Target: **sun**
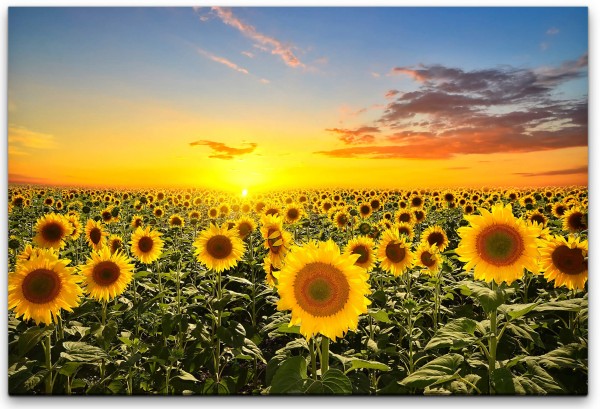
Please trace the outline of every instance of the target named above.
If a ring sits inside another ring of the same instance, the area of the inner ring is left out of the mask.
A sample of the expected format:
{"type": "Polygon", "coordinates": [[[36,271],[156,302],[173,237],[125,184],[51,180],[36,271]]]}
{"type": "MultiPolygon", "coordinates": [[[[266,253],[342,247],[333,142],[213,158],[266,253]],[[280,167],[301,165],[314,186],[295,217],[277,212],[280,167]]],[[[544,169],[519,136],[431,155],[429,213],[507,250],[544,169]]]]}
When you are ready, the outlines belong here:
{"type": "Polygon", "coordinates": [[[245,188],[244,188],[241,193],[242,198],[243,197],[246,197],[248,194],[248,190],[245,188]]]}

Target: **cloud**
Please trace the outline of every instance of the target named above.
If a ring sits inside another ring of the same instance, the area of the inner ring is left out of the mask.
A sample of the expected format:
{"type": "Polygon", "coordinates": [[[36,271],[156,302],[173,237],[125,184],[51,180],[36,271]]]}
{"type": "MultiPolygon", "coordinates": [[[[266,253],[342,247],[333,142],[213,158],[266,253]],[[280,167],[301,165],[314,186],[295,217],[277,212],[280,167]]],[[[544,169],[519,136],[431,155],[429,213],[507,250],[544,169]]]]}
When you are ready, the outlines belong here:
{"type": "Polygon", "coordinates": [[[188,144],[191,146],[208,146],[214,152],[208,156],[209,158],[229,160],[234,159],[234,157],[243,155],[251,153],[256,149],[257,145],[256,143],[244,143],[249,146],[245,148],[238,148],[230,147],[224,144],[224,143],[206,140],[197,140],[188,144]]]}
{"type": "Polygon", "coordinates": [[[264,84],[268,84],[271,82],[267,79],[263,78],[262,77],[259,81],[264,84]]]}
{"type": "Polygon", "coordinates": [[[550,176],[564,175],[587,174],[588,172],[588,165],[580,167],[568,169],[564,169],[544,172],[536,173],[514,173],[515,175],[519,175],[527,177],[550,176]]]}
{"type": "Polygon", "coordinates": [[[8,152],[10,156],[25,156],[30,154],[32,150],[45,150],[54,149],[56,145],[55,137],[52,135],[31,130],[23,126],[10,125],[8,129],[8,152]]]}
{"type": "Polygon", "coordinates": [[[387,91],[385,95],[386,98],[392,98],[399,94],[399,91],[394,89],[387,91]]]}
{"type": "Polygon", "coordinates": [[[246,51],[242,51],[241,54],[249,58],[254,58],[254,54],[250,52],[246,51]]]}
{"type": "Polygon", "coordinates": [[[385,95],[388,102],[379,118],[371,125],[381,131],[381,141],[388,141],[385,146],[366,146],[336,149],[317,153],[333,157],[399,158],[419,158],[440,159],[467,154],[517,153],[549,150],[588,145],[588,104],[587,95],[583,95],[580,99],[554,100],[555,90],[564,83],[587,76],[588,57],[586,53],[576,60],[566,61],[558,66],[533,69],[505,67],[468,71],[458,68],[437,65],[412,67],[397,67],[392,70],[393,74],[408,75],[418,83],[418,89],[408,92],[389,92],[385,95]]]}
{"type": "Polygon", "coordinates": [[[49,179],[37,177],[28,176],[23,174],[9,173],[8,176],[8,183],[21,184],[48,184],[49,179]]]}
{"type": "MultiPolygon", "coordinates": [[[[264,34],[260,32],[253,26],[244,22],[234,15],[232,9],[225,7],[212,7],[210,11],[225,24],[235,28],[245,36],[254,41],[257,48],[277,56],[287,65],[294,68],[305,68],[306,66],[293,52],[294,46],[286,44],[275,38],[264,34]]],[[[198,11],[199,7],[194,9],[198,11]]]]}
{"type": "Polygon", "coordinates": [[[332,128],[324,129],[327,131],[336,134],[338,137],[338,139],[347,145],[351,145],[368,143],[372,143],[375,139],[374,133],[378,133],[380,132],[379,128],[375,127],[370,127],[366,126],[355,129],[332,128]]]}
{"type": "Polygon", "coordinates": [[[550,27],[546,32],[547,35],[555,35],[559,33],[559,29],[555,27],[550,27]]]}
{"type": "Polygon", "coordinates": [[[236,64],[225,58],[217,56],[205,50],[196,47],[197,52],[202,55],[216,62],[224,65],[231,69],[247,75],[249,73],[247,69],[240,67],[236,64]]]}

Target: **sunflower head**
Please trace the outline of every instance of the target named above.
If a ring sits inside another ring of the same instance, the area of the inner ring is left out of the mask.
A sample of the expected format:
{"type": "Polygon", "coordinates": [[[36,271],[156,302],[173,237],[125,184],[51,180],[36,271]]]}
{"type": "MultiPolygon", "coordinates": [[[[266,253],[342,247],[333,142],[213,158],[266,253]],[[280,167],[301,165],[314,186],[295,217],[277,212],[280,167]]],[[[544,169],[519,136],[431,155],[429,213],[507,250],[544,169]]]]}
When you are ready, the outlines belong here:
{"type": "Polygon", "coordinates": [[[444,231],[441,227],[436,225],[432,225],[425,230],[422,234],[422,243],[427,243],[428,247],[433,245],[437,247],[439,251],[444,251],[449,243],[448,237],[444,231]]]}
{"type": "Polygon", "coordinates": [[[85,229],[86,235],[86,240],[91,247],[95,250],[99,250],[106,245],[106,241],[108,234],[100,223],[92,219],[88,219],[85,229]]]}
{"type": "Polygon", "coordinates": [[[541,252],[540,265],[540,270],[544,272],[544,277],[549,281],[554,281],[555,287],[564,286],[572,290],[576,290],[583,289],[588,278],[588,244],[587,240],[582,241],[578,238],[571,236],[567,239],[561,236],[555,236],[544,242],[541,252]]]}
{"type": "Polygon", "coordinates": [[[183,228],[185,224],[185,222],[183,218],[179,215],[177,214],[175,214],[171,216],[169,220],[169,224],[171,227],[172,228],[183,228]]]}
{"type": "Polygon", "coordinates": [[[537,260],[539,256],[537,245],[537,230],[525,224],[523,220],[514,217],[511,205],[504,206],[500,202],[492,207],[491,212],[481,208],[481,215],[465,217],[472,226],[465,226],[458,229],[461,240],[456,250],[460,261],[465,262],[465,270],[474,269],[474,279],[489,281],[493,280],[498,284],[504,281],[509,284],[522,277],[525,268],[533,272],[537,272],[537,260]]]}
{"type": "Polygon", "coordinates": [[[563,225],[563,230],[573,233],[580,232],[588,229],[587,222],[587,212],[585,212],[579,207],[574,207],[566,211],[562,217],[563,225]]]}
{"type": "Polygon", "coordinates": [[[80,273],[83,277],[83,284],[87,293],[94,299],[108,301],[123,293],[131,281],[133,276],[133,265],[128,257],[120,251],[112,253],[106,246],[100,250],[92,252],[85,265],[80,267],[80,273]]]}
{"type": "Polygon", "coordinates": [[[291,203],[286,206],[284,211],[284,215],[286,223],[293,224],[299,221],[304,215],[304,211],[302,206],[295,203],[291,203]]]}
{"type": "Polygon", "coordinates": [[[373,240],[366,236],[359,236],[349,241],[344,250],[344,254],[351,255],[359,254],[359,256],[355,262],[356,265],[364,269],[368,272],[372,269],[375,263],[375,250],[374,252],[375,245],[373,240]]]}
{"type": "Polygon", "coordinates": [[[152,230],[149,226],[144,229],[139,227],[135,230],[131,237],[132,254],[143,263],[150,264],[159,258],[162,252],[163,242],[160,236],[162,235],[158,231],[152,230]]]}
{"type": "Polygon", "coordinates": [[[277,287],[280,297],[277,307],[281,310],[291,310],[290,326],[299,324],[301,333],[308,339],[320,333],[333,340],[343,336],[346,332],[357,328],[359,315],[365,313],[370,302],[366,297],[370,292],[367,272],[354,264],[359,255],[340,254],[339,247],[331,240],[327,242],[312,243],[296,248],[289,254],[284,267],[281,271],[272,273],[278,280],[277,287]]]}
{"type": "Polygon", "coordinates": [[[118,251],[123,251],[123,241],[121,237],[113,234],[109,237],[108,242],[108,247],[110,250],[111,254],[115,253],[118,251]]]}
{"type": "Polygon", "coordinates": [[[414,265],[422,268],[422,271],[430,275],[437,273],[440,269],[441,265],[441,256],[439,253],[439,247],[435,244],[430,244],[424,240],[415,252],[414,265]]]}
{"type": "Polygon", "coordinates": [[[260,231],[265,241],[263,246],[269,250],[269,255],[274,266],[281,269],[283,261],[289,250],[292,240],[291,234],[284,229],[281,217],[277,216],[263,215],[261,219],[261,226],[260,231]]]}
{"type": "Polygon", "coordinates": [[[249,236],[256,228],[257,226],[253,219],[249,217],[244,216],[239,218],[235,223],[239,236],[242,240],[249,236]]]}
{"type": "Polygon", "coordinates": [[[266,276],[265,275],[265,280],[267,284],[271,287],[275,287],[277,283],[277,279],[274,277],[273,273],[277,272],[280,270],[279,269],[273,266],[271,260],[271,258],[267,256],[263,259],[263,263],[266,276]]]}
{"type": "Polygon", "coordinates": [[[17,264],[15,271],[8,274],[8,303],[9,309],[13,309],[17,317],[23,316],[24,320],[32,319],[38,324],[43,323],[48,325],[55,321],[62,308],[72,312],[72,308],[79,305],[82,290],[78,284],[80,280],[78,276],[73,274],[74,268],[68,267],[70,260],[60,260],[54,256],[50,256],[46,253],[39,253],[28,260],[17,264]]]}
{"type": "Polygon", "coordinates": [[[220,272],[236,266],[238,262],[242,259],[245,249],[245,245],[239,237],[237,233],[237,229],[228,229],[226,222],[220,227],[213,224],[201,233],[194,243],[196,259],[210,269],[220,272]]]}
{"type": "Polygon", "coordinates": [[[73,227],[66,217],[59,214],[51,213],[43,216],[36,222],[36,234],[33,240],[36,245],[43,248],[49,248],[60,249],[65,246],[65,239],[69,237],[73,230],[73,227]]]}
{"type": "Polygon", "coordinates": [[[413,255],[407,242],[404,236],[401,237],[396,230],[388,230],[384,231],[378,247],[377,256],[382,270],[392,273],[394,276],[398,276],[411,266],[413,259],[413,255]]]}

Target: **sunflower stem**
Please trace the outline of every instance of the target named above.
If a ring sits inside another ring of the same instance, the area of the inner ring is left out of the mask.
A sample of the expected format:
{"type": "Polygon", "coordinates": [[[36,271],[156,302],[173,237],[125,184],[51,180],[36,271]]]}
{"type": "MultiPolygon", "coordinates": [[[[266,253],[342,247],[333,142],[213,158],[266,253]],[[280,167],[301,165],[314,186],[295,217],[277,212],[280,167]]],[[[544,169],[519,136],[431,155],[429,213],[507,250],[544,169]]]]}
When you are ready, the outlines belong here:
{"type": "Polygon", "coordinates": [[[317,369],[316,356],[315,349],[314,338],[311,338],[309,342],[309,348],[311,360],[311,368],[312,376],[313,380],[317,380],[317,369]]]}
{"type": "MultiPolygon", "coordinates": [[[[495,394],[494,386],[493,381],[493,375],[496,365],[496,354],[498,337],[497,336],[497,310],[495,307],[490,313],[490,332],[491,334],[488,340],[489,357],[488,358],[488,367],[490,394],[495,394]]],[[[494,292],[496,290],[496,286],[494,281],[492,280],[491,284],[491,288],[494,292]]]]}
{"type": "Polygon", "coordinates": [[[330,341],[328,337],[324,336],[323,335],[321,342],[321,347],[322,351],[321,358],[321,376],[323,377],[326,373],[328,371],[329,365],[329,345],[330,341]]]}
{"type": "Polygon", "coordinates": [[[53,387],[52,383],[52,374],[51,351],[51,333],[45,338],[45,345],[44,349],[45,355],[45,362],[48,373],[45,379],[45,391],[46,395],[52,395],[52,391],[53,387]]]}
{"type": "Polygon", "coordinates": [[[107,302],[105,299],[102,303],[102,326],[104,327],[106,323],[107,309],[107,302]]]}
{"type": "MultiPolygon", "coordinates": [[[[221,353],[220,348],[220,340],[216,335],[215,340],[215,378],[217,383],[221,382],[220,381],[220,357],[221,353]]],[[[216,282],[217,286],[217,303],[220,304],[222,297],[221,274],[220,272],[217,272],[216,282]]],[[[221,311],[222,307],[219,307],[217,311],[217,329],[221,327],[221,311]]]]}

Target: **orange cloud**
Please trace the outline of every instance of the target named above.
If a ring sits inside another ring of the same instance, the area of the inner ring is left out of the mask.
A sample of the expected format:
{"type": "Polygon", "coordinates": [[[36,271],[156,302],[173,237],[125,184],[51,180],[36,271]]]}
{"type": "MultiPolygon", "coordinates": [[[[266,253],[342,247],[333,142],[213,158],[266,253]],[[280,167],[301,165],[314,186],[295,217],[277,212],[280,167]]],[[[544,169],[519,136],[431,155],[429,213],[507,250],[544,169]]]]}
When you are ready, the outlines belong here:
{"type": "Polygon", "coordinates": [[[225,58],[217,56],[202,49],[196,48],[197,52],[202,55],[216,62],[224,65],[234,70],[244,74],[249,74],[248,70],[244,68],[240,67],[236,64],[225,58]]]}
{"type": "Polygon", "coordinates": [[[245,143],[249,146],[246,148],[238,148],[230,147],[224,144],[224,143],[206,140],[197,140],[199,141],[190,142],[190,146],[207,146],[211,148],[214,154],[207,156],[210,158],[228,160],[230,160],[237,156],[239,156],[251,153],[256,149],[257,145],[256,143],[245,143]]]}
{"type": "Polygon", "coordinates": [[[339,140],[348,145],[368,143],[372,143],[375,139],[373,133],[378,133],[381,131],[376,127],[372,127],[366,126],[351,130],[353,129],[332,128],[324,129],[327,131],[333,133],[337,135],[339,140]]]}
{"type": "Polygon", "coordinates": [[[583,166],[577,168],[565,169],[550,171],[535,173],[514,173],[515,175],[519,175],[527,177],[550,176],[564,175],[587,174],[588,172],[588,166],[583,166]]]}

